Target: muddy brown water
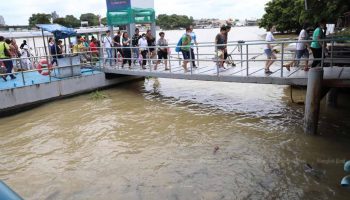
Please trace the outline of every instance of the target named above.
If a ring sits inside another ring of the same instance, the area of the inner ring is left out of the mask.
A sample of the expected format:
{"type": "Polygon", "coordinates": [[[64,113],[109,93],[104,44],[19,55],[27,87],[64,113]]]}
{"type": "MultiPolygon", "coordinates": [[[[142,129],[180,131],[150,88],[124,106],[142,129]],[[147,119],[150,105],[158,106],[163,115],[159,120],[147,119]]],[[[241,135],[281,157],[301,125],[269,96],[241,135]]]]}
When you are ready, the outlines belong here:
{"type": "MultiPolygon", "coordinates": [[[[12,116],[0,119],[0,178],[26,199],[178,199],[345,199],[349,199],[350,190],[340,186],[340,179],[346,175],[343,171],[343,161],[350,158],[350,114],[349,95],[342,95],[339,99],[339,108],[328,108],[322,102],[320,125],[319,129],[321,136],[305,136],[302,129],[303,105],[290,103],[290,87],[285,86],[158,79],[150,79],[120,85],[102,92],[107,98],[99,100],[92,99],[90,94],[82,95],[45,104],[37,108],[12,116]],[[311,164],[315,171],[305,170],[305,163],[311,164]]],[[[294,100],[303,101],[305,90],[293,90],[294,100]]]]}

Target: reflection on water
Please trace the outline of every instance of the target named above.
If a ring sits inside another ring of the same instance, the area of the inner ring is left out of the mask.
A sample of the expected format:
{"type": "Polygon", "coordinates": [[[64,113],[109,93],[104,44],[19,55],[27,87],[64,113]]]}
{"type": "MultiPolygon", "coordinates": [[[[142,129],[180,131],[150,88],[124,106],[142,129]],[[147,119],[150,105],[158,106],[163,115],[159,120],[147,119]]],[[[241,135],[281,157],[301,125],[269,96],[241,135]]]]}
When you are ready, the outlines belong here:
{"type": "Polygon", "coordinates": [[[289,88],[285,86],[223,83],[161,79],[146,79],[145,81],[130,83],[104,91],[108,98],[97,101],[91,99],[88,94],[46,104],[38,108],[10,117],[0,119],[0,164],[0,177],[26,199],[264,199],[348,199],[349,191],[339,187],[339,182],[344,175],[342,171],[342,159],[349,159],[349,118],[349,107],[343,107],[347,112],[336,110],[322,109],[321,129],[322,137],[307,137],[302,132],[303,106],[291,104],[289,98],[289,88]],[[304,169],[307,162],[322,174],[310,173],[304,169]],[[220,148],[214,155],[213,151],[216,146],[220,148]]]}

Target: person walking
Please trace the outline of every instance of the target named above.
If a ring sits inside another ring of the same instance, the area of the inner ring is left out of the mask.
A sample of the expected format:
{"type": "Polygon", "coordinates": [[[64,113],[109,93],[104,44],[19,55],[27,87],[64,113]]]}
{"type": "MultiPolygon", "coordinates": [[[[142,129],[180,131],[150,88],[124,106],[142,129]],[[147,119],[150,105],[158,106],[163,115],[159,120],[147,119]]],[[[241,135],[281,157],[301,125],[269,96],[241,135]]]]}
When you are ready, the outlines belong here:
{"type": "Polygon", "coordinates": [[[123,53],[121,48],[119,47],[123,46],[121,44],[121,33],[119,30],[116,35],[113,38],[113,46],[115,47],[114,52],[114,57],[116,61],[117,64],[118,62],[118,53],[119,51],[119,55],[122,57],[123,57],[123,53]]]}
{"type": "Polygon", "coordinates": [[[129,70],[131,67],[131,54],[130,43],[131,41],[129,37],[127,32],[124,32],[122,38],[122,43],[124,48],[123,49],[123,56],[124,54],[122,68],[124,67],[124,64],[128,63],[129,65],[129,70]]]}
{"type": "MultiPolygon", "coordinates": [[[[17,44],[15,39],[13,37],[11,40],[11,44],[14,49],[15,58],[19,58],[21,55],[21,51],[20,53],[19,48],[17,44]]],[[[19,64],[21,63],[19,63],[20,61],[16,59],[17,60],[13,60],[13,65],[15,69],[16,67],[18,71],[19,64]]]]}
{"type": "Polygon", "coordinates": [[[325,39],[324,38],[325,33],[324,35],[323,29],[325,29],[326,25],[326,21],[327,20],[323,19],[317,24],[316,30],[315,28],[312,39],[311,48],[313,55],[314,58],[311,68],[313,68],[317,66],[321,63],[322,55],[322,48],[325,48],[327,44],[319,40],[325,39]]]}
{"type": "Polygon", "coordinates": [[[152,34],[151,30],[147,30],[146,35],[146,37],[148,44],[150,55],[149,54],[150,59],[154,59],[155,55],[156,55],[155,48],[156,44],[155,43],[155,39],[153,35],[152,34]]]}
{"type": "Polygon", "coordinates": [[[220,61],[218,62],[218,66],[221,68],[225,69],[224,65],[225,57],[224,59],[224,54],[226,47],[226,36],[227,30],[225,26],[223,26],[222,28],[221,26],[220,32],[215,38],[215,44],[217,57],[218,57],[220,61]]]}
{"type": "Polygon", "coordinates": [[[135,30],[135,33],[132,38],[132,48],[133,46],[132,50],[133,54],[134,64],[137,63],[137,62],[139,55],[138,42],[141,37],[139,34],[139,30],[137,27],[135,30]]]}
{"type": "Polygon", "coordinates": [[[107,58],[104,63],[106,64],[108,60],[111,67],[112,65],[112,61],[113,57],[112,54],[112,50],[113,44],[112,39],[110,35],[111,35],[110,30],[107,30],[106,33],[106,35],[103,40],[103,44],[105,49],[107,53],[107,58]]]}
{"type": "Polygon", "coordinates": [[[58,64],[58,63],[57,59],[59,58],[63,58],[62,53],[63,53],[62,50],[62,41],[60,40],[56,40],[55,44],[52,46],[51,47],[50,51],[52,58],[51,64],[52,66],[55,62],[56,64],[57,66],[58,64]]]}
{"type": "MultiPolygon", "coordinates": [[[[197,68],[195,60],[194,47],[194,45],[198,46],[197,39],[196,35],[193,30],[193,26],[192,25],[190,26],[191,32],[191,55],[192,63],[194,68],[197,68]]],[[[198,48],[197,46],[197,50],[198,52],[198,48]]]]}
{"type": "Polygon", "coordinates": [[[148,52],[148,42],[147,44],[146,34],[142,34],[142,35],[138,42],[139,50],[142,56],[142,60],[141,65],[142,69],[146,69],[147,60],[146,60],[148,52]]]}
{"type": "Polygon", "coordinates": [[[188,72],[187,64],[188,64],[190,60],[191,46],[191,28],[189,27],[187,28],[186,29],[186,34],[183,35],[181,39],[181,51],[183,55],[184,60],[183,63],[182,68],[183,66],[184,70],[185,73],[188,72]]]}
{"type": "Polygon", "coordinates": [[[298,41],[296,45],[296,50],[297,66],[299,66],[301,57],[302,58],[303,56],[305,59],[304,71],[308,71],[309,67],[308,68],[309,51],[308,49],[310,45],[309,44],[308,42],[305,42],[305,40],[308,40],[308,35],[306,29],[308,28],[308,24],[306,23],[304,23],[301,31],[298,38],[298,41]]]}
{"type": "Polygon", "coordinates": [[[160,32],[159,34],[160,38],[157,42],[158,50],[157,55],[158,53],[158,59],[154,67],[154,70],[158,70],[157,69],[158,64],[160,64],[161,60],[164,59],[165,70],[169,70],[168,66],[167,68],[168,50],[168,43],[166,39],[163,37],[165,37],[165,33],[164,32],[160,32]]]}
{"type": "Polygon", "coordinates": [[[273,46],[269,43],[275,41],[275,39],[273,35],[273,32],[277,31],[276,30],[275,26],[272,26],[270,25],[267,30],[265,42],[266,41],[267,43],[264,51],[267,57],[267,60],[265,64],[265,74],[270,74],[274,73],[270,71],[270,66],[274,63],[276,58],[277,58],[274,52],[273,51],[273,46]]]}
{"type": "MultiPolygon", "coordinates": [[[[13,64],[12,60],[11,59],[10,49],[9,45],[5,42],[5,38],[2,36],[0,36],[0,62],[1,62],[5,65],[6,69],[6,73],[9,74],[10,74],[11,79],[16,79],[16,77],[12,74],[13,64]]],[[[7,81],[7,79],[6,79],[8,75],[3,75],[2,77],[4,81],[7,81]]]]}
{"type": "Polygon", "coordinates": [[[20,55],[21,61],[20,59],[21,65],[21,70],[30,70],[34,68],[31,62],[30,58],[30,54],[29,50],[27,46],[24,46],[21,51],[21,57],[20,55]]]}
{"type": "MultiPolygon", "coordinates": [[[[224,51],[224,64],[227,58],[228,58],[227,45],[229,39],[228,34],[229,33],[231,29],[231,25],[227,25],[225,26],[226,30],[225,37],[225,41],[226,47],[224,51]]],[[[232,66],[236,66],[234,63],[233,59],[232,62],[232,66]]]]}

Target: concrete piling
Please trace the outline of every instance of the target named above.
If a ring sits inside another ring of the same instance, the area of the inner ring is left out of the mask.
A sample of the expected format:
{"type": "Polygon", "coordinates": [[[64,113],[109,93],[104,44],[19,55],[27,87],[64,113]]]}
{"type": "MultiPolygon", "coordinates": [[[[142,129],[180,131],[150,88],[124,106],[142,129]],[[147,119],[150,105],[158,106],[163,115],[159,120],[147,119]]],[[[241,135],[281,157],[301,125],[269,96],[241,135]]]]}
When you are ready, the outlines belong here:
{"type": "Polygon", "coordinates": [[[320,107],[320,102],[322,98],[322,91],[323,71],[324,73],[323,68],[313,68],[309,70],[308,78],[307,91],[306,95],[304,119],[304,132],[307,134],[317,134],[318,121],[319,117],[320,107]]]}

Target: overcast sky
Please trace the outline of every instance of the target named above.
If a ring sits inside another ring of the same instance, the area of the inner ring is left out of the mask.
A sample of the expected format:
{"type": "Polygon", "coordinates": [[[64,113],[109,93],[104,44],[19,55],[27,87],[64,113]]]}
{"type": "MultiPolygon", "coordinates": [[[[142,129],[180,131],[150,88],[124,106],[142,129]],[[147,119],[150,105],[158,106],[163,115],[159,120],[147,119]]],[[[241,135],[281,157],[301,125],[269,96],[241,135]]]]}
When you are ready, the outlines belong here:
{"type": "MultiPolygon", "coordinates": [[[[241,19],[260,18],[264,13],[264,6],[270,0],[154,0],[155,4],[156,15],[161,14],[182,14],[192,16],[196,19],[203,18],[215,18],[226,19],[230,18],[237,19],[241,19]]],[[[106,15],[106,0],[2,0],[7,2],[0,5],[0,13],[4,18],[7,25],[24,25],[28,24],[28,20],[32,13],[49,13],[56,11],[60,16],[64,16],[68,14],[72,14],[78,18],[79,18],[80,14],[90,12],[104,16],[106,15]]]]}

